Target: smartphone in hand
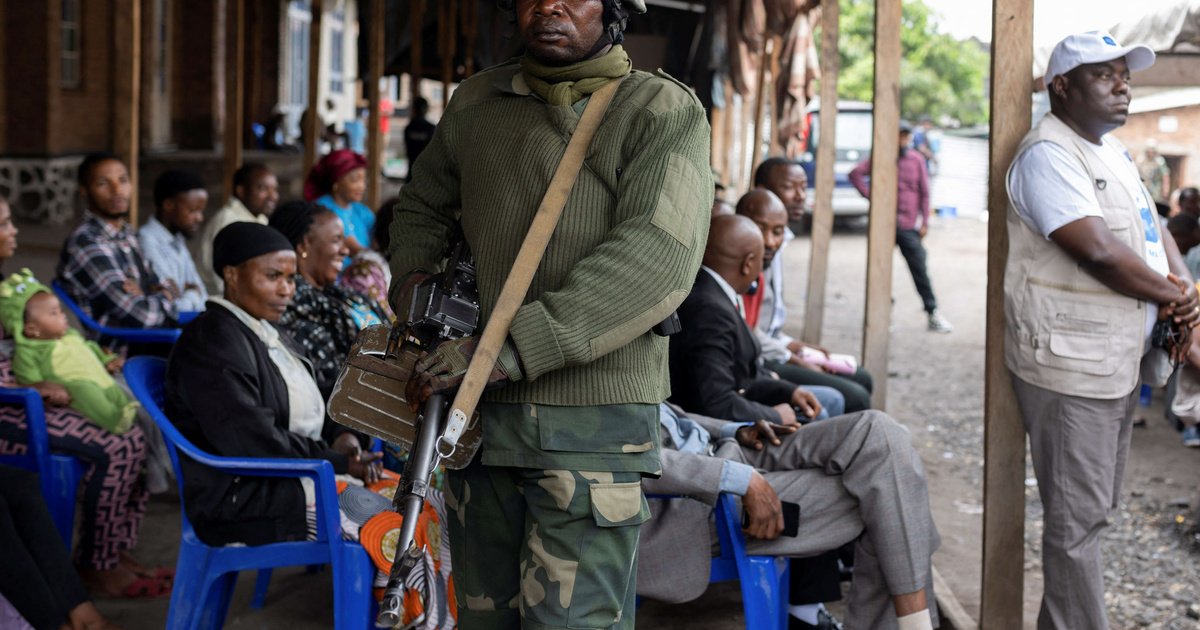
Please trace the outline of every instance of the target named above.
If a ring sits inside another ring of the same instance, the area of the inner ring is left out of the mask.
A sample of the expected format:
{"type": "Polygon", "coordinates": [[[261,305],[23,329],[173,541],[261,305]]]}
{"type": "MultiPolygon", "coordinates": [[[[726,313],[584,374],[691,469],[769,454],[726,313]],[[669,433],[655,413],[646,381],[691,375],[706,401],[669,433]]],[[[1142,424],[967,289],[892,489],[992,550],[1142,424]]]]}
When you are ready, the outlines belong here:
{"type": "MultiPolygon", "coordinates": [[[[800,517],[800,508],[799,504],[785,501],[781,501],[784,522],[784,526],[781,536],[794,537],[798,536],[799,523],[800,517]]],[[[742,528],[749,528],[749,514],[743,511],[742,528]]]]}

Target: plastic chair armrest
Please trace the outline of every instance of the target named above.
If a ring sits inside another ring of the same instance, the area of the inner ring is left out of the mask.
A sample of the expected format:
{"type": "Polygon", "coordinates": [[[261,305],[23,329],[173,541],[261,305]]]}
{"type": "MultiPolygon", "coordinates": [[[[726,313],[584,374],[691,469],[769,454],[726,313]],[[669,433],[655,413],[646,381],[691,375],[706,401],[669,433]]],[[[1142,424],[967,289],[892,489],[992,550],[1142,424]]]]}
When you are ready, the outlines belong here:
{"type": "Polygon", "coordinates": [[[34,388],[22,387],[0,387],[0,403],[18,405],[25,409],[27,431],[29,435],[28,440],[28,446],[30,453],[37,463],[39,475],[47,482],[49,478],[49,437],[45,421],[44,407],[41,395],[34,388]]]}

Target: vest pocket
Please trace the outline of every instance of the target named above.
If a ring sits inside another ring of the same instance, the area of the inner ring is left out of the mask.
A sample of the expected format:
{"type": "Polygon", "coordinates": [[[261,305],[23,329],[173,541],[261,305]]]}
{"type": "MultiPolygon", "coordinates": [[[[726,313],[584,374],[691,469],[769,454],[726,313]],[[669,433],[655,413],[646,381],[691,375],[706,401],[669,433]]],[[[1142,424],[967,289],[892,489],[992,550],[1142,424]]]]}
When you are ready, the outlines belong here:
{"type": "MultiPolygon", "coordinates": [[[[1111,319],[1105,317],[1106,308],[1065,301],[1058,301],[1059,307],[1040,342],[1035,344],[1035,360],[1043,366],[1097,376],[1110,376],[1117,371],[1121,359],[1114,350],[1111,319]]],[[[1120,321],[1120,316],[1116,314],[1116,321],[1120,321]]]]}

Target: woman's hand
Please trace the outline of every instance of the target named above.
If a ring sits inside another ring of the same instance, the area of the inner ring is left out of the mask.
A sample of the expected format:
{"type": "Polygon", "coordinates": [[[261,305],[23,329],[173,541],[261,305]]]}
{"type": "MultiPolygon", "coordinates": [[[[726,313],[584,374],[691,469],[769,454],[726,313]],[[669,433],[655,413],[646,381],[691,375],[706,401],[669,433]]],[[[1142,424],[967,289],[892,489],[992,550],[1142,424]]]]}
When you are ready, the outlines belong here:
{"type": "Polygon", "coordinates": [[[47,382],[40,382],[31,386],[45,401],[54,406],[65,406],[69,405],[71,401],[71,397],[69,393],[63,385],[57,383],[47,382]]]}

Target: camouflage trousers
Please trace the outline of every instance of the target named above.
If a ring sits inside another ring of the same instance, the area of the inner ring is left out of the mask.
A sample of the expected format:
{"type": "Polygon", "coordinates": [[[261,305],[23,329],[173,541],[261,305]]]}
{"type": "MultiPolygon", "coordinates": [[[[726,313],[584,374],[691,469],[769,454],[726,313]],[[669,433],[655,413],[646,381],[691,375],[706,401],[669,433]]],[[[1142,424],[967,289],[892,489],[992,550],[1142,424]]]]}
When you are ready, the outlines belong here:
{"type": "Polygon", "coordinates": [[[517,629],[533,630],[570,629],[633,629],[634,621],[637,554],[640,526],[650,515],[641,489],[639,472],[595,472],[484,466],[478,458],[462,471],[448,471],[446,497],[459,625],[466,630],[517,629]]]}

